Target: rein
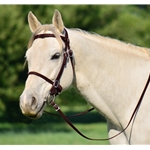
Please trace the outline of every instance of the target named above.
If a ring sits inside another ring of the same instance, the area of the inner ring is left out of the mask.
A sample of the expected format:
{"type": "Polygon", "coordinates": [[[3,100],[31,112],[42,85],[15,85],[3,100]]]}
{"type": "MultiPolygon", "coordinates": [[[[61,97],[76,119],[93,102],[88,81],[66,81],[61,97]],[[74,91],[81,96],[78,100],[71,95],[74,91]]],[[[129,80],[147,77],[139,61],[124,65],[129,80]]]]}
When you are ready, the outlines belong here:
{"type": "MultiPolygon", "coordinates": [[[[140,106],[146,91],[150,81],[150,73],[145,86],[141,95],[135,108],[127,125],[124,129],[117,134],[109,138],[98,139],[90,138],[81,133],[70,121],[68,118],[68,117],[77,116],[81,115],[93,110],[95,108],[92,108],[88,110],[78,114],[69,116],[65,116],[63,112],[62,112],[60,108],[54,101],[56,96],[61,93],[62,89],[62,87],[60,84],[60,79],[63,73],[64,69],[67,64],[67,60],[70,59],[71,62],[74,75],[75,75],[75,72],[73,60],[73,52],[70,48],[70,45],[67,31],[68,30],[64,29],[66,34],[64,35],[66,36],[60,36],[63,41],[65,44],[64,52],[63,57],[63,61],[59,72],[54,81],[51,80],[45,76],[39,73],[34,71],[31,71],[27,74],[30,75],[34,75],[38,76],[46,81],[52,85],[52,86],[44,103],[50,104],[59,114],[60,115],[57,115],[53,114],[52,115],[58,116],[63,118],[78,134],[85,138],[89,140],[98,140],[96,141],[102,140],[100,141],[108,140],[112,139],[124,132],[128,127],[133,119],[135,117],[138,110],[140,106]]],[[[34,37],[34,41],[35,40],[39,38],[46,38],[51,37],[55,38],[55,35],[53,34],[39,34],[34,37]]],[[[45,113],[50,114],[49,112],[44,111],[45,113]]]]}
{"type": "MultiPolygon", "coordinates": [[[[70,120],[67,118],[71,116],[65,116],[58,105],[53,101],[50,102],[50,105],[54,107],[54,108],[67,123],[80,135],[86,139],[91,140],[99,141],[103,141],[112,139],[116,137],[122,133],[127,129],[134,117],[135,117],[138,110],[140,106],[144,96],[149,84],[150,80],[150,73],[149,76],[145,86],[142,93],[136,106],[127,125],[124,129],[117,134],[109,138],[105,138],[99,139],[90,138],[81,133],[70,121],[70,120]]],[[[94,109],[93,107],[92,110],[94,109]]],[[[82,114],[81,112],[80,115],[82,114]]],[[[74,116],[76,116],[75,114],[74,116]]]]}

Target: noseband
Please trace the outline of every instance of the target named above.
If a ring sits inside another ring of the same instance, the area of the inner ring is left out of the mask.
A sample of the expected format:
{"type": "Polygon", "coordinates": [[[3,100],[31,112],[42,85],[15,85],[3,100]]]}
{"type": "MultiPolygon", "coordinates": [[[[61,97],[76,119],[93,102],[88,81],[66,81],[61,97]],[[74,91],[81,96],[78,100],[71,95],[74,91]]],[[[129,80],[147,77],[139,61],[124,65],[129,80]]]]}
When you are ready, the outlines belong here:
{"type": "MultiPolygon", "coordinates": [[[[30,75],[34,75],[38,76],[42,78],[52,85],[51,89],[50,90],[47,98],[47,102],[49,102],[50,97],[54,99],[56,95],[60,94],[62,90],[62,86],[60,84],[60,79],[64,70],[64,69],[67,64],[67,62],[69,57],[72,65],[73,72],[74,74],[74,69],[73,56],[73,52],[70,48],[70,42],[68,36],[67,30],[65,29],[64,28],[65,32],[65,36],[60,36],[63,41],[65,45],[63,56],[63,61],[59,72],[58,75],[57,75],[55,80],[53,81],[45,76],[39,73],[34,71],[31,71],[27,74],[30,75]]],[[[39,34],[34,37],[34,41],[35,40],[39,38],[43,38],[41,39],[51,37],[55,38],[55,35],[53,34],[39,34]]]]}

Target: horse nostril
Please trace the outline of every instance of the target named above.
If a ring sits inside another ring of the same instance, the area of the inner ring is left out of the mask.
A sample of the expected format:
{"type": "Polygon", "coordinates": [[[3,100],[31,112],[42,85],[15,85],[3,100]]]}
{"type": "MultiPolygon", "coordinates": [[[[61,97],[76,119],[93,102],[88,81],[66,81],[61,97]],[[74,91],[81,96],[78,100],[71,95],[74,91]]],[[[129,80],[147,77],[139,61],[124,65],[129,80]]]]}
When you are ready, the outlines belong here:
{"type": "Polygon", "coordinates": [[[31,104],[32,108],[36,106],[37,102],[37,100],[36,99],[33,95],[31,104]]]}

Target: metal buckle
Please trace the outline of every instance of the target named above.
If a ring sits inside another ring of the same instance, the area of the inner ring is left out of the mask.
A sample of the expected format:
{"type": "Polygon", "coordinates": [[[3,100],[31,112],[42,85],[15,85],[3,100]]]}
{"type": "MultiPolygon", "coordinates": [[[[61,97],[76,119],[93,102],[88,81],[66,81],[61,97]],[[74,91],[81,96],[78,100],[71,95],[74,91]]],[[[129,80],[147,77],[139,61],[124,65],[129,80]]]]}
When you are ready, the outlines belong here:
{"type": "Polygon", "coordinates": [[[65,51],[64,49],[64,55],[67,59],[69,56],[68,55],[68,51],[65,51]]]}
{"type": "Polygon", "coordinates": [[[55,105],[54,103],[53,108],[55,108],[56,111],[60,110],[60,108],[56,103],[55,105]]]}
{"type": "Polygon", "coordinates": [[[70,48],[68,51],[68,53],[69,57],[73,57],[73,52],[70,48]]]}
{"type": "Polygon", "coordinates": [[[55,109],[56,111],[60,110],[60,107],[56,104],[54,103],[55,97],[55,95],[51,95],[49,92],[45,100],[45,101],[48,105],[52,105],[55,109]]]}
{"type": "Polygon", "coordinates": [[[50,105],[51,102],[55,100],[55,95],[51,95],[50,93],[50,91],[45,99],[47,100],[45,100],[48,105],[50,105]]]}
{"type": "Polygon", "coordinates": [[[57,90],[59,83],[59,81],[57,80],[55,80],[53,84],[53,85],[57,90]]]}

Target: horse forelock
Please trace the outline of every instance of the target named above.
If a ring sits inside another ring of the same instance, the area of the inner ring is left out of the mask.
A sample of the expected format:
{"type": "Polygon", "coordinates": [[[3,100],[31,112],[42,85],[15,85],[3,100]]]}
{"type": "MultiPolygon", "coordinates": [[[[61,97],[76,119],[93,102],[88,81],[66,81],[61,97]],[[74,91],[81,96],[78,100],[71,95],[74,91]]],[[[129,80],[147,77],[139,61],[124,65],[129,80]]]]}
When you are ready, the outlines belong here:
{"type": "Polygon", "coordinates": [[[32,35],[28,43],[28,49],[31,47],[34,41],[34,37],[42,32],[45,33],[48,31],[52,32],[55,36],[59,43],[61,47],[61,49],[63,45],[61,44],[63,44],[59,34],[54,26],[55,25],[49,24],[51,25],[41,25],[32,35]]]}

